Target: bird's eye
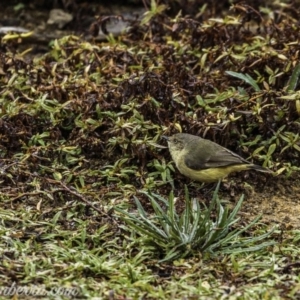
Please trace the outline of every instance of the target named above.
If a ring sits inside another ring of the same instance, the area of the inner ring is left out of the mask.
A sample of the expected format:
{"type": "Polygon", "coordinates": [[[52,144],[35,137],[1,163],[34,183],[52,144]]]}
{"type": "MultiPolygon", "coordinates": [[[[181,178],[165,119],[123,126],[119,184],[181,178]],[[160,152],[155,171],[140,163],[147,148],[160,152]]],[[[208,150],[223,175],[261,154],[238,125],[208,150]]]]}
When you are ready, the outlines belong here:
{"type": "Polygon", "coordinates": [[[177,139],[174,139],[173,141],[176,145],[179,141],[177,139]]]}

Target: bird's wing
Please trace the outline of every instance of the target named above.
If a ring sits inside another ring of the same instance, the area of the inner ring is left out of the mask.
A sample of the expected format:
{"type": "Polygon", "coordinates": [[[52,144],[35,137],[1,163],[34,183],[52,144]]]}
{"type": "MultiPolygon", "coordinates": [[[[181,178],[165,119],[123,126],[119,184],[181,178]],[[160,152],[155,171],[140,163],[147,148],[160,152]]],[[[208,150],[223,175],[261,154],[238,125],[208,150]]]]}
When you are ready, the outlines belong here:
{"type": "Polygon", "coordinates": [[[227,149],[220,146],[216,150],[215,148],[207,149],[206,154],[202,154],[200,159],[197,151],[193,151],[193,154],[186,157],[185,162],[188,167],[195,170],[199,170],[211,168],[224,167],[232,165],[241,164],[249,164],[249,162],[243,159],[243,158],[227,149]]]}

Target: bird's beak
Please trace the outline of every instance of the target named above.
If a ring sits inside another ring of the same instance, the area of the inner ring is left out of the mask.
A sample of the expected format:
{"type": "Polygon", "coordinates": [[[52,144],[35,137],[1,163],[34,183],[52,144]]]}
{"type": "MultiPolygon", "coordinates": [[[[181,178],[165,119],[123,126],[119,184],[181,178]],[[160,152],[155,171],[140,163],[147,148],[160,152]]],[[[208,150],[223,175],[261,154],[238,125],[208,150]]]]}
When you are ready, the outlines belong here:
{"type": "MultiPolygon", "coordinates": [[[[151,142],[149,143],[157,148],[161,148],[164,149],[165,148],[169,148],[167,146],[163,146],[155,143],[151,143],[151,142]]],[[[161,136],[161,138],[168,140],[170,138],[166,136],[161,136]]]]}

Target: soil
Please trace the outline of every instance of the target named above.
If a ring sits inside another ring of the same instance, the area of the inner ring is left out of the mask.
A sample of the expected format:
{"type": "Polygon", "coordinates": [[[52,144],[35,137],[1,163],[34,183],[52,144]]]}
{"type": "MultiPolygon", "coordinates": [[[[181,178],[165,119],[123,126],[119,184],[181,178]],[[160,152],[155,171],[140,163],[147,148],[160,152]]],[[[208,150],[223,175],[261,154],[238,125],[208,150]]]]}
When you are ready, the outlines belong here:
{"type": "Polygon", "coordinates": [[[274,224],[278,223],[281,224],[283,229],[300,228],[300,177],[295,175],[296,178],[288,179],[274,179],[273,182],[269,183],[262,192],[256,192],[254,191],[252,195],[246,198],[242,211],[247,214],[256,215],[262,212],[263,216],[262,222],[263,221],[270,224],[274,224]]]}
{"type": "MultiPolygon", "coordinates": [[[[236,203],[241,195],[244,194],[245,198],[241,210],[240,215],[248,222],[258,215],[262,213],[262,222],[271,225],[279,224],[281,229],[291,229],[300,228],[300,178],[299,174],[295,173],[289,178],[282,176],[267,178],[266,183],[265,181],[248,184],[252,181],[245,180],[241,185],[244,186],[233,195],[230,202],[236,203]]],[[[222,197],[226,199],[226,192],[223,191],[222,197]]],[[[236,181],[232,177],[231,181],[236,181]]]]}

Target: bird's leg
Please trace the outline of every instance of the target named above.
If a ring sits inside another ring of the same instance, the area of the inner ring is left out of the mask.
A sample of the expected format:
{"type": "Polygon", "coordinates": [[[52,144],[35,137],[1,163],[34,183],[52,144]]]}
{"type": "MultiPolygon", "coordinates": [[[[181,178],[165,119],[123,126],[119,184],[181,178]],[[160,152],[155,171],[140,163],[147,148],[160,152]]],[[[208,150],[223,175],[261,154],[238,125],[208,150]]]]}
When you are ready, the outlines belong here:
{"type": "Polygon", "coordinates": [[[213,195],[216,191],[217,194],[219,191],[222,180],[218,180],[218,182],[214,183],[210,189],[209,187],[209,190],[205,192],[204,196],[206,196],[213,191],[213,195]]]}

